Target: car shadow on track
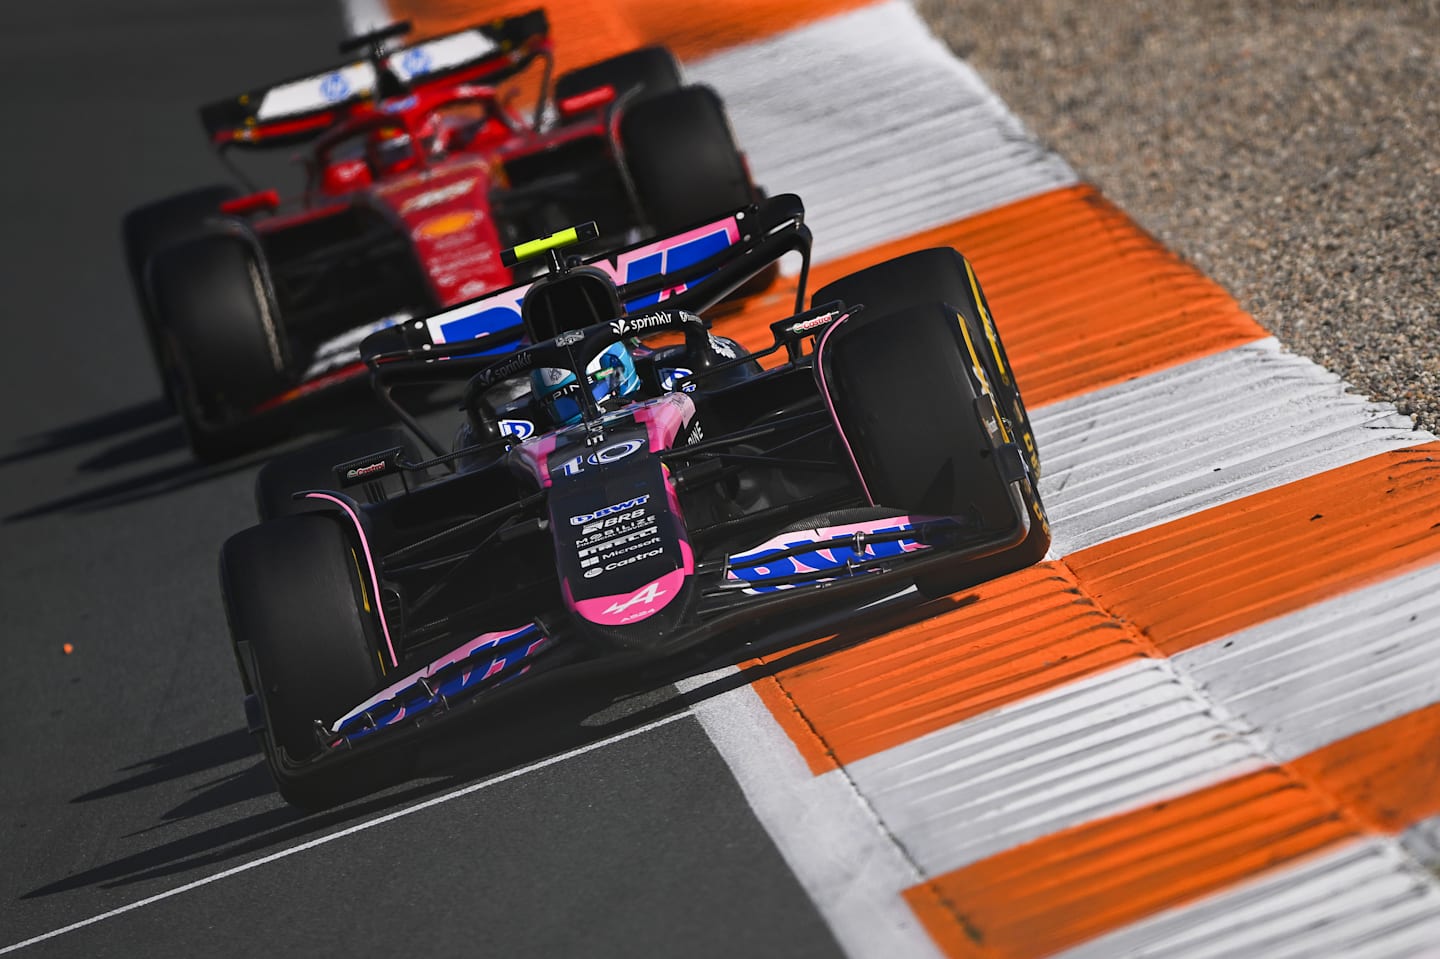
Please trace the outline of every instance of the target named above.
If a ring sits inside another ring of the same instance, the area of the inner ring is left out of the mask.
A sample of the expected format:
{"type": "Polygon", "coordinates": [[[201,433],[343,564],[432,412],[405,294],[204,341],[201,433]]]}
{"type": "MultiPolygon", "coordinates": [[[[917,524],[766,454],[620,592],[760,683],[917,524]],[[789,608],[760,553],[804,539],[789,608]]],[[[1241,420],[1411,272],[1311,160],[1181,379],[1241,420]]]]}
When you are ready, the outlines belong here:
{"type": "Polygon", "coordinates": [[[878,636],[975,603],[975,596],[962,594],[922,603],[913,596],[907,601],[879,606],[863,614],[853,610],[837,612],[821,620],[773,634],[737,649],[720,641],[701,649],[665,679],[671,683],[737,666],[683,692],[668,684],[638,689],[621,681],[580,691],[567,690],[564,697],[522,710],[506,709],[506,723],[525,732],[524,737],[508,737],[508,742],[478,754],[473,739],[457,740],[452,754],[443,745],[427,750],[419,770],[430,775],[449,775],[451,788],[532,762],[624,734],[687,711],[699,703],[853,647],[878,636]]]}
{"type": "MultiPolygon", "coordinates": [[[[857,645],[874,637],[971,604],[975,597],[963,593],[930,602],[883,606],[862,615],[838,613],[827,620],[785,631],[739,649],[698,651],[669,680],[740,665],[682,693],[669,684],[644,688],[618,681],[582,689],[561,699],[505,709],[503,716],[505,735],[451,737],[427,750],[417,773],[434,779],[392,785],[389,789],[326,812],[307,815],[273,798],[273,806],[145,849],[31,890],[22,899],[39,898],[87,887],[115,888],[209,868],[228,867],[353,824],[624,734],[687,711],[700,702],[857,645]]],[[[237,730],[120,770],[128,775],[114,783],[78,796],[72,802],[98,802],[230,766],[256,751],[249,735],[237,730]]],[[[274,795],[263,761],[240,769],[232,769],[196,788],[194,795],[162,815],[161,822],[125,837],[136,838],[197,817],[215,815],[274,795]]]]}
{"type": "MultiPolygon", "coordinates": [[[[0,467],[24,463],[100,443],[107,444],[77,463],[74,471],[82,477],[103,477],[121,471],[124,475],[85,490],[26,506],[0,518],[0,523],[11,523],[59,513],[95,512],[161,496],[213,479],[255,467],[283,450],[299,447],[335,432],[366,430],[395,423],[392,415],[370,396],[362,384],[315,398],[267,424],[266,431],[272,443],[235,459],[206,465],[190,456],[183,429],[167,403],[159,398],[22,438],[11,452],[0,454],[0,467]]],[[[443,398],[418,401],[416,412],[423,414],[450,407],[443,398]]]]}
{"type": "MultiPolygon", "coordinates": [[[[0,455],[0,467],[11,465],[63,452],[67,450],[166,423],[174,418],[169,406],[162,398],[157,398],[21,438],[13,451],[0,455]]],[[[177,437],[181,443],[184,437],[177,437]]]]}

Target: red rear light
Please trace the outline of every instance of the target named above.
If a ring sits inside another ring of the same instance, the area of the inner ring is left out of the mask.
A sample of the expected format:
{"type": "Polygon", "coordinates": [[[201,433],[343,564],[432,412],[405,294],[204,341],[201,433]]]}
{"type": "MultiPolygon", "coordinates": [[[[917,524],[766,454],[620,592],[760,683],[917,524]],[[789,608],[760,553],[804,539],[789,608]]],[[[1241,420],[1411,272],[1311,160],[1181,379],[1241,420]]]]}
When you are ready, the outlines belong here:
{"type": "Polygon", "coordinates": [[[556,104],[562,116],[571,116],[606,105],[614,101],[616,97],[616,92],[612,86],[606,85],[561,100],[556,104]]]}
{"type": "Polygon", "coordinates": [[[280,198],[277,190],[272,189],[262,191],[222,202],[220,209],[226,214],[243,216],[263,210],[274,211],[280,204],[280,198]]]}

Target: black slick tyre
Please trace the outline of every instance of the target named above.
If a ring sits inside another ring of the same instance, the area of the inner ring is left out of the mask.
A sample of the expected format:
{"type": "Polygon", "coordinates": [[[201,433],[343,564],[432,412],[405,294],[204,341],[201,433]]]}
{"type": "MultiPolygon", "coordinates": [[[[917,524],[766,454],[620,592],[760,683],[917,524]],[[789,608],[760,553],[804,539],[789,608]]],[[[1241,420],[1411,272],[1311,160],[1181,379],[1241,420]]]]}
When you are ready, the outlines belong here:
{"type": "Polygon", "coordinates": [[[194,453],[202,460],[222,459],[246,450],[257,441],[249,416],[257,404],[278,394],[290,384],[289,347],[268,282],[251,246],[238,236],[200,236],[161,252],[150,264],[148,284],[165,348],[168,371],[174,379],[174,394],[194,453]]]}
{"type": "Polygon", "coordinates": [[[626,109],[620,123],[620,140],[628,173],[646,221],[660,235],[674,234],[752,203],[756,195],[718,94],[707,87],[693,86],[643,100],[626,109]]]}
{"type": "Polygon", "coordinates": [[[1032,474],[1037,480],[1041,473],[1040,459],[1031,422],[992,314],[972,268],[961,254],[950,248],[930,248],[888,260],[827,284],[812,295],[812,306],[842,299],[848,305],[863,304],[867,312],[889,313],[904,308],[932,302],[946,303],[965,323],[991,379],[997,405],[1029,463],[1032,474]]]}
{"type": "Polygon", "coordinates": [[[320,807],[344,799],[347,783],[327,779],[324,767],[298,771],[293,765],[320,752],[315,722],[330,724],[373,692],[382,679],[378,625],[369,609],[375,609],[366,563],[353,534],[341,517],[331,514],[311,513],[280,517],[235,535],[223,545],[221,557],[222,588],[233,641],[248,684],[260,698],[266,726],[264,734],[268,764],[284,799],[305,807],[320,807]]]}
{"type": "Polygon", "coordinates": [[[637,49],[560,75],[556,81],[554,95],[556,101],[566,100],[579,94],[607,86],[614,90],[617,100],[635,91],[634,96],[640,97],[668,92],[679,88],[681,84],[679,67],[673,54],[665,47],[654,46],[637,49]]]}
{"type": "Polygon", "coordinates": [[[164,249],[196,235],[207,218],[219,215],[221,203],[239,196],[238,191],[229,185],[217,184],[195,189],[142,206],[128,212],[121,221],[121,236],[127,271],[130,277],[148,347],[156,366],[167,401],[173,402],[170,383],[164,368],[162,342],[146,281],[146,272],[149,261],[164,249]]]}
{"type": "MultiPolygon", "coordinates": [[[[338,465],[396,449],[401,449],[401,458],[407,462],[418,462],[427,458],[409,432],[399,427],[384,428],[334,437],[270,459],[257,474],[255,492],[257,512],[261,521],[322,508],[315,500],[296,499],[295,494],[303,491],[338,489],[341,482],[334,469],[338,465]]],[[[347,494],[364,502],[378,502],[404,490],[404,480],[398,474],[390,473],[371,482],[349,488],[347,494]]],[[[410,476],[411,484],[423,481],[425,477],[417,473],[410,476]]]]}
{"type": "MultiPolygon", "coordinates": [[[[875,505],[911,514],[968,517],[992,535],[1013,527],[1015,516],[1008,486],[975,407],[979,393],[971,379],[972,359],[948,303],[912,305],[883,314],[860,313],[835,329],[825,344],[821,361],[825,388],[866,491],[875,505]],[[937,420],[935,409],[955,409],[957,414],[937,420]]],[[[921,577],[916,585],[927,597],[941,595],[1033,564],[1045,555],[1051,537],[1033,480],[1026,476],[1021,485],[1031,528],[1025,538],[1011,548],[921,577]]]]}

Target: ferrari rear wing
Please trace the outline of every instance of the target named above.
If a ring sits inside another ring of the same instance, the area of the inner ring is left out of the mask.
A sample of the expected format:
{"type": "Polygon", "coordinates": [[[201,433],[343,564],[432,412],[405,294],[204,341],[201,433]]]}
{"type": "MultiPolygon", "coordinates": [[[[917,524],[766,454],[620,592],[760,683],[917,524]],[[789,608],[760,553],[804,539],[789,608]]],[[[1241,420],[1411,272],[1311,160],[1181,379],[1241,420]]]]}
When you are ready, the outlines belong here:
{"type": "Polygon", "coordinates": [[[551,52],[548,22],[542,9],[531,12],[478,25],[398,49],[378,60],[358,59],[323,71],[254,89],[201,107],[199,113],[207,135],[215,147],[267,148],[292,146],[309,140],[345,119],[351,106],[386,95],[387,90],[418,88],[440,83],[497,83],[525,69],[537,56],[551,52]]]}

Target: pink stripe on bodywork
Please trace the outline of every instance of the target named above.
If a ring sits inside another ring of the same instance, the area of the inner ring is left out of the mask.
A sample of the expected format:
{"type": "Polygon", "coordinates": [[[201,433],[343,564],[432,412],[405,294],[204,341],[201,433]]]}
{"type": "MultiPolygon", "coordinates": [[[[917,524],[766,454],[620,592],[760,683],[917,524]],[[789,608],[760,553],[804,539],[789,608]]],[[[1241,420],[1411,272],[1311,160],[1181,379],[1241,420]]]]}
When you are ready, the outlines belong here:
{"type": "Polygon", "coordinates": [[[305,493],[305,497],[330,501],[341,507],[351,520],[359,537],[373,588],[374,603],[392,666],[398,665],[398,659],[396,655],[381,601],[381,592],[372,555],[364,529],[358,516],[346,502],[332,495],[318,492],[305,493]]]}
{"type": "Polygon", "coordinates": [[[688,395],[681,393],[670,393],[633,411],[634,421],[645,425],[651,452],[658,453],[670,449],[684,424],[694,413],[694,402],[688,395]]]}
{"type": "Polygon", "coordinates": [[[540,489],[549,488],[552,484],[548,466],[548,458],[554,451],[558,443],[559,433],[549,433],[542,436],[522,443],[515,447],[515,451],[521,461],[532,474],[540,489]]]}
{"type": "Polygon", "coordinates": [[[821,390],[822,397],[831,415],[848,457],[854,468],[855,474],[869,505],[875,504],[848,438],[840,421],[831,396],[829,385],[826,381],[822,356],[828,339],[843,322],[850,318],[851,314],[846,314],[833,322],[823,333],[817,345],[814,366],[821,390]]]}

